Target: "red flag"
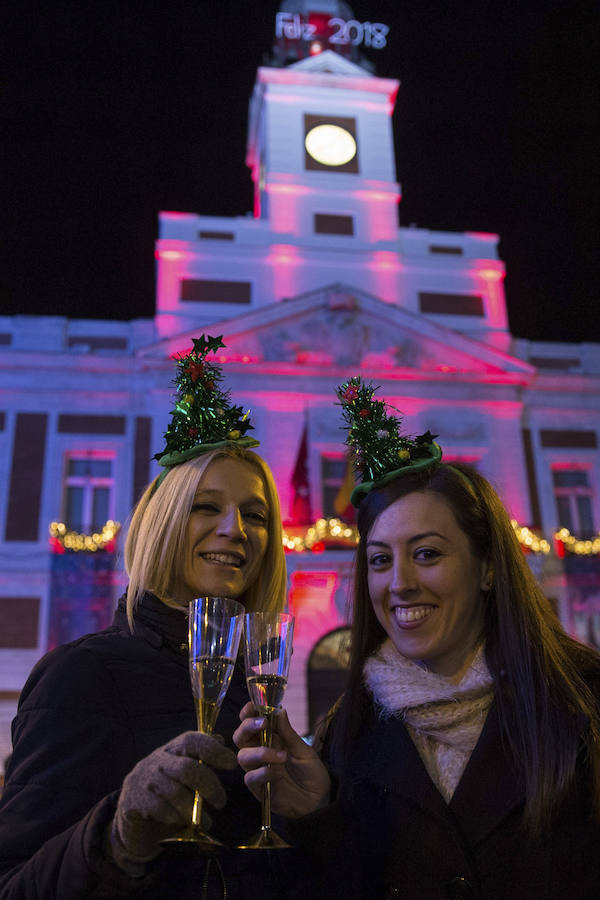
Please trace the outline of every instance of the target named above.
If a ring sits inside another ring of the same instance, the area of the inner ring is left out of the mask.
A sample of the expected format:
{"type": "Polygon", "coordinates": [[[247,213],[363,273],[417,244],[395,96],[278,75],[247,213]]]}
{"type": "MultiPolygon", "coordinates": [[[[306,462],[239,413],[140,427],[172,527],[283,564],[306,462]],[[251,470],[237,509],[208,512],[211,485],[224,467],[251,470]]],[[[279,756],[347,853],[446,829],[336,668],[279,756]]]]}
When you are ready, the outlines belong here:
{"type": "Polygon", "coordinates": [[[291,515],[292,524],[301,525],[313,524],[310,502],[310,492],[308,474],[308,428],[305,424],[291,481],[293,492],[291,515]]]}

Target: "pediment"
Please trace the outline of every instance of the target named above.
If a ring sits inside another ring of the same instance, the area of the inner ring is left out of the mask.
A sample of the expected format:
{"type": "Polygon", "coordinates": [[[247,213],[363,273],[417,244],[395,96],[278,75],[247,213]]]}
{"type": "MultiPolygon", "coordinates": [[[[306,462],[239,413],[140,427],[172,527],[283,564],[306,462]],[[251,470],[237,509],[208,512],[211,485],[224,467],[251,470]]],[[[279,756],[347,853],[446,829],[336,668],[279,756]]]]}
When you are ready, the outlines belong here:
{"type": "Polygon", "coordinates": [[[409,312],[344,284],[333,284],[297,297],[281,301],[166,339],[161,343],[139,350],[140,355],[170,356],[187,350],[200,331],[223,335],[227,348],[222,357],[232,362],[275,363],[314,368],[345,368],[367,373],[371,371],[402,370],[412,377],[426,377],[432,374],[469,373],[482,376],[504,374],[527,379],[535,370],[528,364],[488,345],[440,325],[421,315],[409,312]]]}
{"type": "Polygon", "coordinates": [[[311,73],[325,73],[353,77],[376,77],[364,68],[348,60],[331,50],[326,50],[316,55],[303,59],[288,66],[288,69],[296,71],[311,73]]]}

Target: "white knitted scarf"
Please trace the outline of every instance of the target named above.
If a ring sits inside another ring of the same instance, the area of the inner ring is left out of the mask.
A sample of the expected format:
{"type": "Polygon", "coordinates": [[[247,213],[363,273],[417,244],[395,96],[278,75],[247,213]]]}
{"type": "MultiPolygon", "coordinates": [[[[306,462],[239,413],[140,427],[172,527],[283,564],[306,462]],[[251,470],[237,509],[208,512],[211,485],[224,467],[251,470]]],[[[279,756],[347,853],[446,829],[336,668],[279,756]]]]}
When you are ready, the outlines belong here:
{"type": "Polygon", "coordinates": [[[493,681],[486,664],[482,645],[478,648],[468,669],[458,682],[422,668],[411,660],[401,655],[388,637],[374,654],[366,661],[363,672],[365,684],[372,696],[381,717],[399,716],[403,720],[429,774],[448,804],[449,803],[480,735],[493,697],[493,681]]]}

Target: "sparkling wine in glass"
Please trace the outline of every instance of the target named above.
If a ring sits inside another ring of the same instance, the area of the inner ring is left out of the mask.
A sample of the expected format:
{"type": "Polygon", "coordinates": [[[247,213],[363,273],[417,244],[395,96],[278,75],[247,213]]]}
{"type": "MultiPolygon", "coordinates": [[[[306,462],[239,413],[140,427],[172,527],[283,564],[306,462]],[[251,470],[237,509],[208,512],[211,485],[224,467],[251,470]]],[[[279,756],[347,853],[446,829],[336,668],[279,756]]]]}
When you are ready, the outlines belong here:
{"type": "MultiPolygon", "coordinates": [[[[189,666],[191,685],[196,707],[198,731],[212,735],[222,702],[227,692],[233,673],[243,626],[244,608],[242,604],[228,598],[212,597],[200,597],[190,602],[189,623],[189,666]]],[[[195,845],[205,852],[214,852],[224,847],[222,843],[202,830],[201,824],[202,808],[202,797],[196,791],[190,824],[180,833],[163,841],[164,844],[178,846],[195,845]]]]}
{"type": "MultiPolygon", "coordinates": [[[[281,708],[286,687],[292,652],[294,617],[288,614],[260,612],[245,615],[245,657],[247,686],[250,697],[260,716],[264,717],[265,723],[261,733],[261,745],[270,747],[277,714],[281,708]]],[[[271,787],[268,781],[264,786],[261,804],[261,831],[238,849],[278,849],[290,846],[271,827],[271,787]]]]}

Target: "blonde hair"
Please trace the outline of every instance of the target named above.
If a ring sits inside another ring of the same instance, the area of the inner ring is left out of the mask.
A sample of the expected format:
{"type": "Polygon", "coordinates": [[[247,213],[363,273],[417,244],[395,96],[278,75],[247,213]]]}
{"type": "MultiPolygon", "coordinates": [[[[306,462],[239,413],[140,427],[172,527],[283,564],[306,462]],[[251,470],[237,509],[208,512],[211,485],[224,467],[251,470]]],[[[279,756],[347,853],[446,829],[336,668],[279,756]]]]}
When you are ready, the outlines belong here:
{"type": "Polygon", "coordinates": [[[188,608],[173,596],[175,586],[182,576],[184,562],[181,551],[184,542],[186,527],[197,488],[207,469],[214,460],[221,458],[232,458],[247,462],[259,472],[263,482],[268,508],[268,543],[257,578],[248,588],[243,601],[248,610],[282,611],[285,605],[287,582],[279,500],[276,486],[271,471],[263,459],[255,453],[245,449],[232,447],[209,452],[191,460],[172,467],[157,487],[159,476],[147,487],[132,513],[124,552],[125,566],[129,579],[127,594],[127,614],[130,628],[133,633],[133,613],[144,592],[148,591],[159,597],[166,605],[182,609],[188,608]]]}

